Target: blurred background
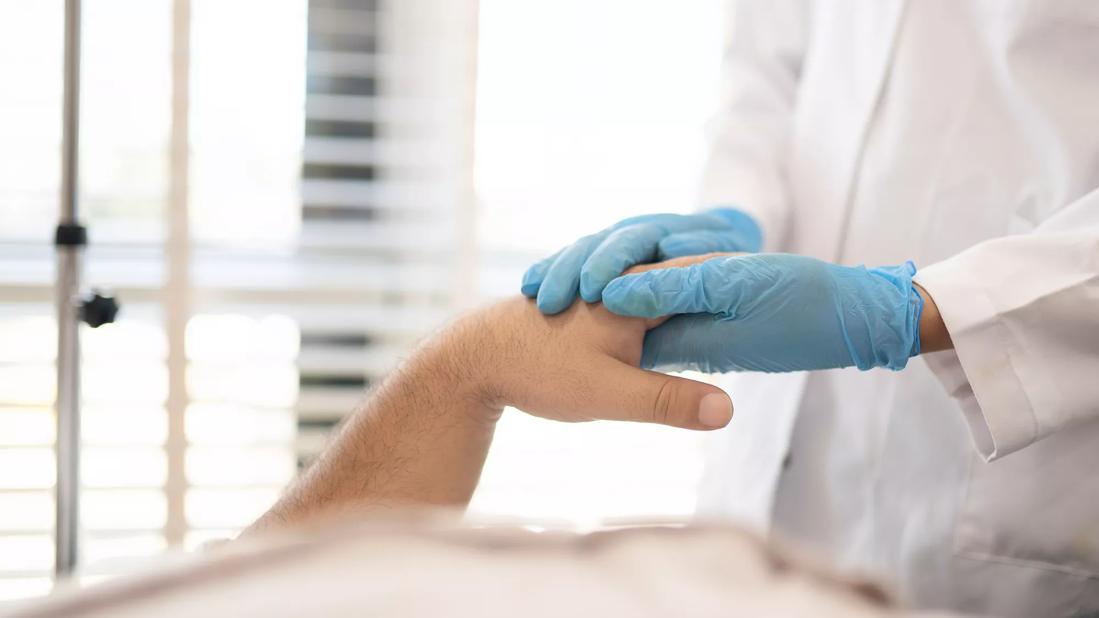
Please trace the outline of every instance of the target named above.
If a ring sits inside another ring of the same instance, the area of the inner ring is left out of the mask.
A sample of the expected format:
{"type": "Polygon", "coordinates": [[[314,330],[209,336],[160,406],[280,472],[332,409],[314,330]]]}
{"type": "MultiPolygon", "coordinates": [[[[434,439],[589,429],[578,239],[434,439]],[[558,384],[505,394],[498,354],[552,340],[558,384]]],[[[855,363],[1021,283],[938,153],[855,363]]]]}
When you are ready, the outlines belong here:
{"type": "MultiPolygon", "coordinates": [[[[82,218],[90,233],[85,282],[111,288],[124,304],[118,323],[83,332],[82,577],[89,582],[127,571],[136,559],[233,535],[266,508],[323,446],[328,432],[419,338],[460,310],[517,292],[521,274],[534,259],[632,213],[691,210],[704,149],[702,125],[716,103],[722,19],[719,0],[84,0],[81,182],[82,218]]],[[[43,594],[52,586],[56,326],[52,301],[55,264],[52,236],[59,212],[63,0],[0,0],[0,511],[0,601],[43,594]]],[[[702,465],[700,436],[656,426],[553,424],[510,411],[502,421],[471,511],[480,518],[584,529],[689,518],[702,465]]]]}

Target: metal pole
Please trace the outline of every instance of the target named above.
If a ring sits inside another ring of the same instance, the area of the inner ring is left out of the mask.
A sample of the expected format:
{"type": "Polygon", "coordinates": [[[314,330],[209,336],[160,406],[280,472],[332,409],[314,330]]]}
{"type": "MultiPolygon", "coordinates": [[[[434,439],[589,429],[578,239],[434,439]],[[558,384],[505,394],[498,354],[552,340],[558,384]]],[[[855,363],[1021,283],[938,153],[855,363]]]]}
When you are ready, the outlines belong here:
{"type": "Polygon", "coordinates": [[[80,286],[82,253],[87,235],[78,220],[78,172],[81,0],[65,0],[64,100],[62,145],[61,214],[55,242],[58,253],[58,270],[56,294],[58,331],[56,419],[57,424],[56,451],[57,456],[55,553],[55,572],[58,577],[70,575],[77,564],[79,523],[80,371],[79,334],[80,312],[78,301],[80,286]]]}
{"type": "Polygon", "coordinates": [[[188,401],[186,378],[187,360],[185,350],[186,328],[190,312],[190,274],[189,265],[190,235],[188,210],[189,192],[189,133],[191,0],[173,0],[172,116],[170,162],[170,187],[166,225],[168,232],[166,247],[166,280],[164,299],[165,328],[168,341],[168,395],[166,403],[168,430],[165,448],[168,463],[165,491],[167,498],[167,516],[165,524],[165,537],[170,546],[182,545],[187,528],[184,497],[186,493],[185,459],[187,446],[185,417],[188,401]]]}

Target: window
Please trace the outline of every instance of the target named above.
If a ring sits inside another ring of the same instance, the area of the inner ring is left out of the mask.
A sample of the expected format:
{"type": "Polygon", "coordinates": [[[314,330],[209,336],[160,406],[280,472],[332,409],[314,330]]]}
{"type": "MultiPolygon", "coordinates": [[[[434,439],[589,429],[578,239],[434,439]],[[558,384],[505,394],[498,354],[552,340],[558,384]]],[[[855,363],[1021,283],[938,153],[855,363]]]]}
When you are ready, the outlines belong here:
{"type": "MultiPolygon", "coordinates": [[[[576,236],[638,211],[689,210],[717,57],[716,0],[681,3],[465,0],[85,0],[82,195],[91,237],[86,282],[113,287],[124,304],[119,323],[84,334],[82,572],[91,580],[127,571],[143,556],[233,534],[271,503],[286,482],[322,448],[328,431],[411,346],[458,308],[514,292],[525,265],[576,236]],[[170,193],[173,176],[173,77],[183,70],[189,81],[187,199],[181,206],[170,193]],[[190,8],[190,56],[173,65],[174,10],[179,2],[190,8]],[[172,246],[181,225],[189,243],[172,246]]],[[[0,91],[0,305],[0,600],[47,592],[52,568],[54,335],[52,229],[56,222],[59,171],[62,3],[0,1],[0,79],[21,86],[0,91]]],[[[697,436],[654,427],[609,424],[559,425],[508,412],[502,423],[472,510],[484,517],[541,519],[582,527],[683,516],[693,507],[693,484],[700,467],[697,436]]]]}
{"type": "MultiPolygon", "coordinates": [[[[716,105],[721,36],[720,0],[682,2],[481,0],[480,21],[476,160],[479,290],[486,298],[515,293],[526,266],[581,236],[626,217],[646,212],[689,211],[695,205],[696,179],[705,152],[702,126],[716,105]]],[[[701,435],[655,426],[608,423],[558,424],[509,411],[500,424],[472,510],[501,519],[534,518],[582,528],[627,523],[681,521],[692,513],[702,464],[701,435]]]]}

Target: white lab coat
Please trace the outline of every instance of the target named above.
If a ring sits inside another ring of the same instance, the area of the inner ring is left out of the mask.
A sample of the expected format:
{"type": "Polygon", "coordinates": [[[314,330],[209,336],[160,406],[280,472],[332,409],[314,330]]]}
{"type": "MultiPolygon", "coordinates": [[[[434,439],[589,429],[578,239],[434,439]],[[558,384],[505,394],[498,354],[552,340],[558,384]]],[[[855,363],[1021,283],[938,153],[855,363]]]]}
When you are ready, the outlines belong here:
{"type": "Polygon", "coordinates": [[[730,427],[717,433],[700,501],[701,516],[734,517],[814,547],[845,566],[868,569],[894,581],[909,603],[1004,615],[1049,616],[1099,611],[1099,2],[1084,0],[745,0],[733,6],[726,73],[729,98],[715,121],[713,147],[704,185],[704,205],[735,204],[753,213],[764,227],[767,247],[852,264],[883,265],[913,259],[921,269],[916,279],[935,298],[956,348],[914,359],[903,372],[842,370],[808,374],[727,376],[736,414],[730,427]]]}

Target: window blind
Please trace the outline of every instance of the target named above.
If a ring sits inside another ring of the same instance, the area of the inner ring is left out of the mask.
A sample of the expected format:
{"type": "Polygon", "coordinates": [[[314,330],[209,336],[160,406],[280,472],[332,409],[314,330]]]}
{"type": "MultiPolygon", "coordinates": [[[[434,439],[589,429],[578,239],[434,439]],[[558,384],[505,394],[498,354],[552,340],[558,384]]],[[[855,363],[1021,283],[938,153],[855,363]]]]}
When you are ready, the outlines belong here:
{"type": "MultiPolygon", "coordinates": [[[[232,535],[272,502],[288,480],[320,450],[327,432],[420,336],[445,319],[459,299],[470,196],[475,4],[432,0],[338,1],[190,0],[188,231],[183,363],[168,363],[172,315],[167,311],[171,229],[170,160],[172,0],[85,0],[83,200],[91,237],[86,280],[111,285],[125,304],[118,324],[84,333],[82,578],[88,582],[131,570],[140,557],[232,535]],[[165,451],[176,413],[181,415],[185,456],[175,464],[165,451]],[[178,370],[185,384],[182,406],[174,413],[168,387],[178,370]]],[[[19,53],[0,55],[0,74],[25,88],[0,92],[0,151],[4,160],[30,159],[22,176],[0,170],[0,600],[41,594],[51,587],[53,506],[53,254],[47,242],[57,213],[61,2],[0,4],[1,44],[19,53]]]]}
{"type": "MultiPolygon", "coordinates": [[[[332,425],[426,333],[461,307],[514,293],[525,265],[584,233],[640,211],[689,210],[718,59],[718,0],[681,3],[404,0],[190,0],[188,230],[185,316],[168,309],[170,215],[173,3],[183,0],[85,0],[84,200],[91,237],[86,281],[112,286],[125,304],[118,324],[85,335],[83,573],[92,580],[132,569],[135,558],[232,534],[267,506],[293,474],[320,450],[332,425]],[[166,446],[182,426],[184,458],[169,458],[166,446]],[[182,332],[183,362],[171,363],[173,334],[182,332]],[[183,401],[170,401],[171,383],[183,377],[183,401]]],[[[59,152],[61,1],[0,0],[0,79],[20,86],[0,91],[0,296],[0,599],[43,593],[51,586],[53,502],[53,249],[47,244],[56,218],[59,152]]],[[[502,422],[472,509],[479,517],[541,521],[588,528],[633,522],[682,520],[690,511],[700,467],[699,436],[658,427],[615,424],[556,425],[509,410],[502,422]]]]}

